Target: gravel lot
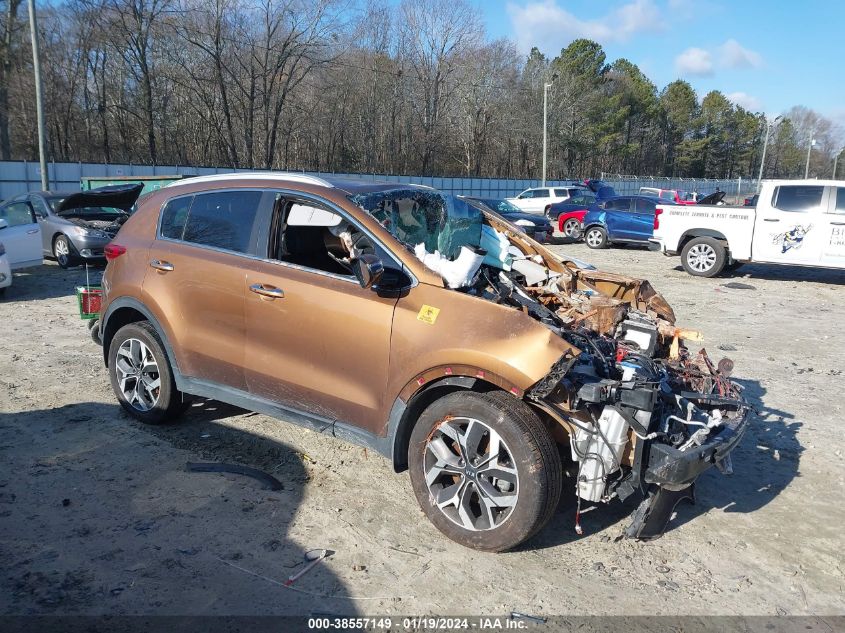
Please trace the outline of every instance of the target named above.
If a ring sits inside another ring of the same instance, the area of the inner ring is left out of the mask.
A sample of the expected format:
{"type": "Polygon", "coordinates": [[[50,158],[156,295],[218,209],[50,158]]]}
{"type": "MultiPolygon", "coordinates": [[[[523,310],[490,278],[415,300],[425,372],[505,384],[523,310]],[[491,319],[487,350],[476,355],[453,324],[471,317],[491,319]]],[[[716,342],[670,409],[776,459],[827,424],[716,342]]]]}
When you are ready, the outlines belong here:
{"type": "Polygon", "coordinates": [[[554,248],[613,271],[649,278],[674,307],[680,324],[702,329],[711,357],[731,356],[736,362],[735,374],[761,412],[734,457],[735,475],[726,479],[713,470],[699,480],[697,505],[682,505],[666,536],[649,544],[617,540],[638,500],[601,507],[583,516],[584,536],[573,531],[574,496],[567,492],[551,525],[519,551],[501,555],[476,553],[447,541],[422,517],[405,474],[395,475],[387,461],[363,449],[262,416],[212,402],[198,402],[179,425],[146,428],[123,414],[113,398],[100,352],[77,315],[73,287],[85,279],[82,270],[63,271],[53,264],[17,275],[0,309],[3,332],[0,362],[0,612],[6,614],[332,614],[507,613],[513,610],[534,614],[841,614],[845,612],[842,527],[845,523],[842,384],[845,367],[845,273],[748,265],[733,278],[697,279],[680,270],[679,261],[635,248],[590,251],[580,244],[554,248]],[[285,483],[283,492],[265,491],[256,481],[235,475],[185,472],[186,461],[235,461],[269,471],[285,483]],[[289,588],[280,586],[313,547],[336,552],[289,588]]]}

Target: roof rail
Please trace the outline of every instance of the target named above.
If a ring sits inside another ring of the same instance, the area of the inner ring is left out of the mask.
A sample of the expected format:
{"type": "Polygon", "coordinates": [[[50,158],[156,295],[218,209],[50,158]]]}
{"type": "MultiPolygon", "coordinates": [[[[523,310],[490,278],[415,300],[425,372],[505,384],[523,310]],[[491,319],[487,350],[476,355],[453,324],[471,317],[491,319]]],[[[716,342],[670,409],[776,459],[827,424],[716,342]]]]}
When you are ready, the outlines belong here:
{"type": "Polygon", "coordinates": [[[204,182],[212,182],[224,180],[267,179],[290,181],[318,185],[326,187],[334,187],[331,183],[321,178],[303,173],[297,172],[254,171],[250,172],[237,172],[223,173],[191,177],[177,180],[165,186],[171,187],[189,183],[204,182]]]}

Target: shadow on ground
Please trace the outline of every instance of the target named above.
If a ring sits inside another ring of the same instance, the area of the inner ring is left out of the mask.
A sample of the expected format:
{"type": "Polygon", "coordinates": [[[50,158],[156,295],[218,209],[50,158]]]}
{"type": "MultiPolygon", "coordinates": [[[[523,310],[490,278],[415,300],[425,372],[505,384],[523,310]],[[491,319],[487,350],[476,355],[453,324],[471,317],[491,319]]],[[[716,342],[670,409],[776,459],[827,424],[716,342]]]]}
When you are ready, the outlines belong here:
{"type": "MultiPolygon", "coordinates": [[[[299,454],[286,444],[232,427],[232,418],[250,413],[204,399],[195,403],[178,424],[150,427],[131,420],[118,405],[92,402],[0,415],[0,513],[3,535],[0,556],[5,562],[0,584],[0,612],[10,615],[55,614],[184,614],[227,615],[312,614],[318,604],[322,613],[355,614],[357,609],[344,585],[325,564],[319,564],[289,589],[281,584],[304,566],[305,549],[288,537],[287,530],[300,505],[308,476],[299,454]],[[186,461],[231,462],[264,470],[284,483],[281,491],[266,490],[259,481],[238,475],[215,473],[186,473],[186,461]]],[[[317,533],[307,540],[315,547],[325,547],[317,533]]]]}

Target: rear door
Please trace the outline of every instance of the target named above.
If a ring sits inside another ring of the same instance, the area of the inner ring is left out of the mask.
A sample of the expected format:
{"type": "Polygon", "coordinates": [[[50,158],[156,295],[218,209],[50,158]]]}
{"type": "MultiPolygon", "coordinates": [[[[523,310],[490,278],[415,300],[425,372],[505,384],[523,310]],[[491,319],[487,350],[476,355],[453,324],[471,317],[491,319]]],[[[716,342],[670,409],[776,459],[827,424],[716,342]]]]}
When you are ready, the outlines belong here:
{"type": "Polygon", "coordinates": [[[28,201],[17,199],[0,206],[0,220],[5,221],[5,227],[0,230],[0,241],[4,244],[11,269],[15,269],[41,265],[43,261],[41,238],[41,232],[36,220],[34,210],[28,201]]]}
{"type": "Polygon", "coordinates": [[[823,216],[820,226],[822,230],[822,245],[820,263],[824,266],[840,268],[845,268],[845,186],[831,187],[827,211],[823,216]]]}
{"type": "Polygon", "coordinates": [[[188,377],[245,391],[244,358],[244,305],[245,283],[261,228],[268,221],[272,208],[273,195],[260,190],[239,189],[211,191],[172,198],[162,208],[157,237],[149,249],[148,271],[144,279],[143,292],[145,304],[157,306],[159,313],[167,316],[166,322],[181,372],[188,377]]]}
{"type": "Polygon", "coordinates": [[[811,264],[819,262],[824,243],[829,237],[828,229],[829,223],[826,213],[828,202],[828,193],[823,185],[782,185],[774,187],[770,200],[761,199],[757,207],[753,241],[753,260],[780,263],[811,264]]]}
{"type": "Polygon", "coordinates": [[[245,281],[246,349],[246,377],[249,390],[252,395],[331,421],[340,421],[377,433],[383,429],[393,313],[398,297],[362,288],[345,264],[344,240],[367,252],[378,254],[386,269],[400,268],[391,254],[343,210],[322,200],[297,194],[279,194],[270,236],[262,259],[254,260],[245,281]]]}
{"type": "Polygon", "coordinates": [[[633,239],[637,239],[642,241],[646,241],[652,236],[653,230],[655,211],[657,203],[656,200],[650,200],[647,198],[635,198],[634,202],[631,222],[633,239]]]}
{"type": "Polygon", "coordinates": [[[632,198],[628,197],[619,197],[604,202],[604,209],[606,213],[606,222],[608,229],[610,240],[617,239],[628,240],[633,239],[635,227],[631,210],[632,198]]]}

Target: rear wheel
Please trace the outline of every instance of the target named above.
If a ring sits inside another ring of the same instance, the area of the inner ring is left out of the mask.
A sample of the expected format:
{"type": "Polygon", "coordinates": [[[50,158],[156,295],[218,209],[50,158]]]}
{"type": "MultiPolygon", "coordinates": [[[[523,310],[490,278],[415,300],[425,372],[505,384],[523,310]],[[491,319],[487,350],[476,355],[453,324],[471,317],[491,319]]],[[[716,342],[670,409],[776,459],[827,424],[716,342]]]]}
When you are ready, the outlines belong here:
{"type": "Polygon", "coordinates": [[[109,347],[109,372],[111,384],[121,406],[134,417],[144,423],[157,424],[169,421],[180,414],[188,406],[182,394],[177,388],[164,347],[153,327],[148,322],[142,321],[122,326],[114,336],[109,347]]]}
{"type": "Polygon", "coordinates": [[[573,218],[566,220],[563,226],[563,232],[566,237],[574,239],[578,237],[581,231],[581,223],[576,219],[573,218]]]}
{"type": "Polygon", "coordinates": [[[66,269],[74,265],[75,261],[73,249],[69,239],[64,235],[59,235],[54,239],[53,250],[54,257],[61,268],[66,269]]]}
{"type": "Polygon", "coordinates": [[[482,394],[464,391],[450,394],[431,404],[421,415],[412,433],[409,448],[409,467],[412,486],[422,510],[436,527],[451,539],[465,546],[486,551],[502,551],[515,547],[538,532],[550,519],[558,504],[562,483],[562,469],[558,450],[549,432],[534,412],[523,402],[504,392],[482,394]]]}
{"type": "Polygon", "coordinates": [[[593,249],[600,249],[607,248],[608,244],[607,232],[602,227],[592,227],[586,230],[584,239],[587,246],[593,249]]]}
{"type": "Polygon", "coordinates": [[[683,248],[681,254],[682,265],[688,273],[695,276],[710,277],[716,276],[724,269],[727,255],[724,245],[719,241],[710,237],[696,237],[688,242],[683,248]]]}

